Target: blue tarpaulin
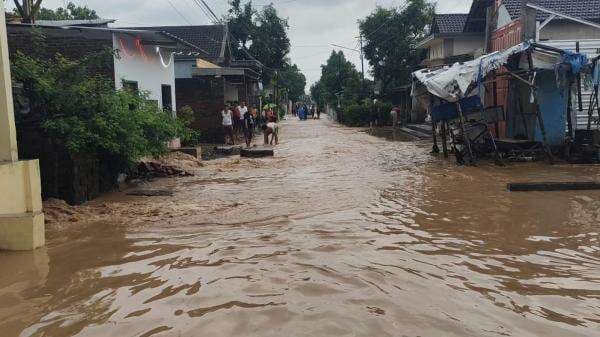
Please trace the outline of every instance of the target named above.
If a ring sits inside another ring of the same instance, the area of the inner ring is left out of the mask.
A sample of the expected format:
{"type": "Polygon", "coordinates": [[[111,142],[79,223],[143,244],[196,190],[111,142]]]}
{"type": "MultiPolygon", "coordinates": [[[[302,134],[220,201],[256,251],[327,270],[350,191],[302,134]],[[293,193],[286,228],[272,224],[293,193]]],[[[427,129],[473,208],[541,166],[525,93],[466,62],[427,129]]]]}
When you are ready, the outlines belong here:
{"type": "MultiPolygon", "coordinates": [[[[432,119],[436,123],[440,121],[448,121],[459,118],[459,115],[456,103],[444,103],[437,106],[432,107],[431,115],[432,119]]],[[[482,104],[479,96],[471,96],[458,101],[464,114],[467,115],[472,112],[477,112],[481,111],[482,104]]]]}

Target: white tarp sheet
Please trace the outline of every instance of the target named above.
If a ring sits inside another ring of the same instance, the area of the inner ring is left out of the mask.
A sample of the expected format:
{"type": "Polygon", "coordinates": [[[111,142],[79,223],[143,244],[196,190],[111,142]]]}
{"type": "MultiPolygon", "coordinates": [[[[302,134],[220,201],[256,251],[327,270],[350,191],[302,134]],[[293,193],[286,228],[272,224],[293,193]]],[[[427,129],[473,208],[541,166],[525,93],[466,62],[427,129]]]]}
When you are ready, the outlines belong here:
{"type": "Polygon", "coordinates": [[[414,72],[413,75],[415,79],[427,88],[428,92],[449,102],[455,102],[465,97],[471,85],[482,79],[491,72],[500,68],[506,64],[511,56],[529,49],[531,44],[525,42],[505,50],[485,55],[475,60],[462,63],[457,63],[451,66],[432,71],[426,69],[414,72]]]}

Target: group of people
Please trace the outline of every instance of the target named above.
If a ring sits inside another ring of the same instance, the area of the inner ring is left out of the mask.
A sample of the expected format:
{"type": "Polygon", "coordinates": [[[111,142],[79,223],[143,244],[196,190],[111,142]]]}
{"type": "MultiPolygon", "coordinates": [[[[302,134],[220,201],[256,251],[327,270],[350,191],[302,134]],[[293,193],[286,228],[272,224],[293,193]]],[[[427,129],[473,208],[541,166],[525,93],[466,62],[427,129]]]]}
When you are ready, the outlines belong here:
{"type": "Polygon", "coordinates": [[[301,120],[307,120],[309,114],[311,115],[311,119],[320,119],[320,111],[316,105],[309,107],[305,104],[298,104],[295,110],[294,109],[294,114],[301,120]]]}
{"type": "Polygon", "coordinates": [[[265,140],[265,144],[278,145],[278,133],[277,116],[272,109],[264,109],[263,113],[264,121],[258,114],[257,108],[249,108],[243,100],[240,104],[233,108],[230,105],[226,104],[221,112],[223,130],[224,134],[224,142],[228,145],[235,145],[235,140],[237,136],[243,136],[247,147],[250,147],[256,131],[258,123],[262,121],[261,129],[263,132],[265,140]]]}

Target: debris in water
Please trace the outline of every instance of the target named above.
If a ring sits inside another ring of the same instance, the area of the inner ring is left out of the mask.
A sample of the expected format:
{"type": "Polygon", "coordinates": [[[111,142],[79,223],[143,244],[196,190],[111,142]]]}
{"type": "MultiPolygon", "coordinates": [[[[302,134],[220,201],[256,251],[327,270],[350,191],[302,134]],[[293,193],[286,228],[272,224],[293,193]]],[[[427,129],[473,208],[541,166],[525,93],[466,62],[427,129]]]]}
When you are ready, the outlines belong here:
{"type": "Polygon", "coordinates": [[[168,196],[173,196],[173,192],[169,190],[133,190],[125,193],[128,195],[133,196],[145,196],[149,197],[168,196]]]}
{"type": "Polygon", "coordinates": [[[518,192],[541,191],[571,191],[594,190],[600,190],[600,183],[596,182],[540,182],[536,183],[512,183],[508,184],[508,190],[512,192],[518,192]]]}
{"type": "Polygon", "coordinates": [[[259,146],[255,147],[242,149],[240,153],[241,157],[253,158],[272,157],[274,156],[274,151],[272,147],[264,146],[259,146]]]}

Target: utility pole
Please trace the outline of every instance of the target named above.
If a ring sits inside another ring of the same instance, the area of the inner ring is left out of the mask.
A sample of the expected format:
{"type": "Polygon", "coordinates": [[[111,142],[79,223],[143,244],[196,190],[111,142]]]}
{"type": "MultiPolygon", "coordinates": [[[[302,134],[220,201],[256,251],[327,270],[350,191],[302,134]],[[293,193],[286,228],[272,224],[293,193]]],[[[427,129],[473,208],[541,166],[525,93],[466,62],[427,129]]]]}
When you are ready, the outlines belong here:
{"type": "Polygon", "coordinates": [[[12,86],[6,26],[4,11],[4,1],[0,1],[0,132],[0,192],[0,244],[0,250],[31,250],[43,246],[45,242],[44,217],[42,211],[41,188],[39,162],[37,160],[19,161],[12,91],[12,86]]]}
{"type": "Polygon", "coordinates": [[[365,94],[365,77],[364,58],[363,38],[362,32],[359,36],[360,42],[360,56],[361,60],[362,76],[362,91],[363,97],[365,94]]]}

